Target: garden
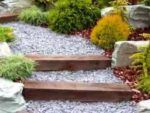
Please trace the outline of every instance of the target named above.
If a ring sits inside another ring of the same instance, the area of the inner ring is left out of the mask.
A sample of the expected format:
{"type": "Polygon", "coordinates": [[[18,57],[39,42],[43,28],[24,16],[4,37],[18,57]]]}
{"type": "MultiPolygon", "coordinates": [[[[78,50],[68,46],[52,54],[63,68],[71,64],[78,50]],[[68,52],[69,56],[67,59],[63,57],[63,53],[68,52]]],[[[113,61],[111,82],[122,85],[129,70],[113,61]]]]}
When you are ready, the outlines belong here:
{"type": "Polygon", "coordinates": [[[150,113],[150,31],[150,0],[22,0],[0,0],[0,113],[150,113]]]}

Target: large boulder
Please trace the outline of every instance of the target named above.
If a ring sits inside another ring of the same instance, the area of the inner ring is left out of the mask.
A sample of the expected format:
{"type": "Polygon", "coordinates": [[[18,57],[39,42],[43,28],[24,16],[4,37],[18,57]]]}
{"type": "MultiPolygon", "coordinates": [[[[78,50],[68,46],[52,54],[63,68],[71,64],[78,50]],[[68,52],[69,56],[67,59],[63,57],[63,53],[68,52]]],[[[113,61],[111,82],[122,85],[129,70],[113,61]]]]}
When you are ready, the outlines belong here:
{"type": "Polygon", "coordinates": [[[128,16],[127,14],[130,23],[133,27],[137,28],[141,28],[148,27],[150,26],[150,7],[149,6],[139,5],[135,5],[137,6],[130,7],[130,9],[128,11],[128,16]]]}
{"type": "MultiPolygon", "coordinates": [[[[127,11],[126,15],[130,24],[135,28],[142,28],[149,27],[150,25],[150,6],[140,5],[133,5],[129,6],[125,6],[125,7],[127,11]]],[[[107,8],[106,8],[101,11],[101,15],[104,16],[111,14],[111,13],[114,9],[113,7],[109,7],[107,8]]]]}
{"type": "Polygon", "coordinates": [[[139,47],[144,46],[148,46],[149,42],[150,41],[118,41],[120,42],[116,42],[115,45],[114,51],[112,55],[112,65],[113,69],[115,67],[121,67],[130,65],[132,61],[129,57],[135,53],[140,52],[139,47]]]}
{"type": "Polygon", "coordinates": [[[26,105],[26,103],[22,95],[23,85],[24,84],[18,83],[14,83],[11,81],[0,78],[0,113],[15,113],[24,109],[25,109],[26,105]]]}
{"type": "Polygon", "coordinates": [[[9,46],[6,42],[2,42],[1,44],[0,42],[0,57],[4,57],[12,55],[12,53],[9,46]]]}
{"type": "Polygon", "coordinates": [[[3,0],[5,1],[1,1],[0,4],[0,15],[11,14],[15,13],[15,14],[20,12],[20,11],[24,9],[32,6],[32,0],[3,0]]]}
{"type": "Polygon", "coordinates": [[[150,100],[147,100],[139,102],[137,106],[138,112],[139,113],[150,113],[150,100]]]}

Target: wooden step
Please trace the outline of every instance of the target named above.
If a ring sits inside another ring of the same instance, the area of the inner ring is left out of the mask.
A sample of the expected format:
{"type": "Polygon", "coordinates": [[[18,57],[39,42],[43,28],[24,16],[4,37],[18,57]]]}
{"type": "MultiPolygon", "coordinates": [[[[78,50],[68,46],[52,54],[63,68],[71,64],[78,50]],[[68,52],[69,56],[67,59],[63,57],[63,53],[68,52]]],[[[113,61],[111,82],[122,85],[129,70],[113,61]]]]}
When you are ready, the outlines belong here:
{"type": "Polygon", "coordinates": [[[73,56],[51,56],[35,55],[27,55],[25,56],[37,62],[38,66],[37,64],[36,70],[39,71],[53,71],[70,70],[74,70],[72,71],[81,70],[89,70],[104,69],[111,66],[111,59],[104,56],[98,55],[88,55],[90,56],[83,55],[77,56],[79,55],[73,56]]]}
{"type": "Polygon", "coordinates": [[[11,22],[12,21],[16,21],[18,16],[17,14],[8,14],[6,15],[1,15],[0,18],[0,23],[11,22]]]}
{"type": "Polygon", "coordinates": [[[24,89],[23,94],[26,100],[62,100],[81,101],[111,101],[115,102],[122,101],[127,101],[131,99],[133,93],[131,89],[126,85],[125,84],[99,83],[85,83],[67,82],[59,82],[53,81],[55,82],[41,81],[25,81],[24,84],[25,85],[24,89]]]}

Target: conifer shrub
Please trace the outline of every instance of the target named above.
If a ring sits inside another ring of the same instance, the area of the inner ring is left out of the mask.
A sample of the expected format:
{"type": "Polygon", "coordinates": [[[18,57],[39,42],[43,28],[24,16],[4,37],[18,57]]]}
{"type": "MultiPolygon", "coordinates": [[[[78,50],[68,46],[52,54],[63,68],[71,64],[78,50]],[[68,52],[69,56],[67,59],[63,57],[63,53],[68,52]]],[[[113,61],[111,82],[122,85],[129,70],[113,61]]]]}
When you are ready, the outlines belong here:
{"type": "Polygon", "coordinates": [[[104,49],[110,50],[114,48],[114,45],[116,41],[122,41],[127,40],[128,36],[130,32],[130,28],[128,24],[122,20],[121,16],[117,15],[112,15],[104,17],[98,21],[96,26],[93,29],[91,35],[91,39],[92,43],[93,43],[98,46],[104,49]]]}
{"type": "Polygon", "coordinates": [[[13,32],[13,28],[9,27],[0,26],[0,42],[10,42],[14,40],[15,38],[15,36],[13,32]]]}
{"type": "Polygon", "coordinates": [[[24,57],[25,56],[19,55],[13,55],[15,56],[11,56],[3,58],[0,59],[0,77],[1,77],[11,80],[18,80],[23,79],[27,77],[31,76],[32,72],[33,71],[35,66],[35,62],[29,59],[24,57]]]}
{"type": "Polygon", "coordinates": [[[100,13],[100,9],[97,7],[93,5],[89,2],[85,0],[61,0],[63,1],[58,1],[55,5],[55,7],[49,11],[48,20],[49,26],[52,30],[57,32],[60,33],[69,33],[71,32],[83,30],[91,27],[95,25],[97,20],[99,19],[101,14],[100,13]]]}
{"type": "Polygon", "coordinates": [[[21,12],[18,18],[20,18],[18,19],[26,23],[28,23],[34,25],[40,25],[47,24],[47,12],[40,11],[42,10],[38,8],[39,7],[33,6],[30,8],[26,9],[21,12]]]}

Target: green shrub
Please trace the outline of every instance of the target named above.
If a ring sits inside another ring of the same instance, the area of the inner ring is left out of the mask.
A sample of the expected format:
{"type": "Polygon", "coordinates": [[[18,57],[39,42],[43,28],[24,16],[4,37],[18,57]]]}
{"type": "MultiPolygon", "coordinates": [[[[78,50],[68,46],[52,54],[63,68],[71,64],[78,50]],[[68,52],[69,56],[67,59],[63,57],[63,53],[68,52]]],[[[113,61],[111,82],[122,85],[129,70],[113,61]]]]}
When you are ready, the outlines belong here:
{"type": "Polygon", "coordinates": [[[32,72],[34,69],[35,63],[31,60],[24,57],[20,55],[16,55],[14,56],[10,56],[5,58],[1,58],[0,61],[0,77],[1,77],[11,80],[18,80],[23,79],[27,77],[31,76],[32,72]]]}
{"type": "Polygon", "coordinates": [[[138,85],[137,87],[143,91],[149,93],[150,95],[150,43],[149,46],[144,48],[144,52],[137,53],[131,56],[131,59],[133,59],[132,66],[133,64],[136,68],[140,68],[141,70],[141,75],[138,80],[138,85]]]}
{"type": "Polygon", "coordinates": [[[69,33],[74,31],[78,31],[89,28],[90,27],[94,26],[98,18],[99,20],[100,16],[100,10],[99,8],[95,6],[90,4],[88,1],[78,0],[65,0],[61,1],[58,1],[55,5],[55,6],[51,11],[50,9],[48,17],[49,23],[49,27],[53,30],[60,33],[69,33]]]}
{"type": "Polygon", "coordinates": [[[32,7],[28,9],[23,10],[20,14],[19,16],[19,20],[23,21],[23,22],[35,25],[40,25],[47,24],[47,13],[46,12],[42,12],[40,9],[35,6],[32,7]]]}
{"type": "Polygon", "coordinates": [[[92,31],[91,35],[91,39],[92,43],[93,43],[98,46],[104,49],[108,50],[112,50],[114,47],[115,42],[118,41],[122,41],[127,40],[128,36],[130,32],[129,26],[126,22],[125,23],[122,19],[120,15],[112,15],[104,17],[97,22],[97,24],[92,31]]]}
{"type": "Polygon", "coordinates": [[[15,36],[13,32],[13,28],[9,27],[6,27],[0,26],[0,42],[10,42],[14,40],[15,38],[15,36]]]}

